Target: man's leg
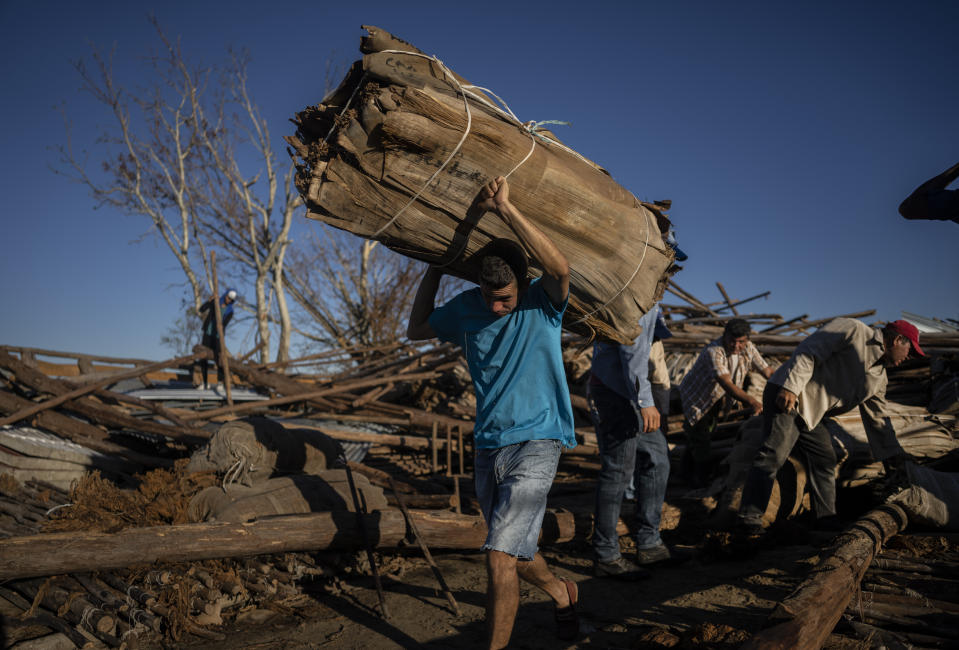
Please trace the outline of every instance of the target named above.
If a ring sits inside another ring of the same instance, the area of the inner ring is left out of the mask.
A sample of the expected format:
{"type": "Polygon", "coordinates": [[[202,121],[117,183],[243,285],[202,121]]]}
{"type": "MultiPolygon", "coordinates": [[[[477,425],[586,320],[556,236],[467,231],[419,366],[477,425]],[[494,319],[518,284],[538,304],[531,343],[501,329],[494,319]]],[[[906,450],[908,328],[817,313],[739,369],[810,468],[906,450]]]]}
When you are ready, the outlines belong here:
{"type": "Polygon", "coordinates": [[[722,399],[712,407],[694,424],[690,424],[688,420],[684,420],[684,430],[687,441],[687,450],[684,456],[684,472],[689,483],[694,487],[703,487],[708,483],[711,467],[711,439],[717,425],[722,406],[722,399]]]}
{"type": "Polygon", "coordinates": [[[561,610],[569,605],[565,584],[550,573],[543,559],[537,552],[537,544],[546,507],[547,496],[556,470],[562,445],[556,440],[535,440],[492,451],[479,450],[476,461],[477,493],[490,531],[483,548],[487,553],[489,585],[487,616],[491,647],[504,647],[510,637],[518,605],[518,575],[545,590],[561,610]],[[527,562],[519,558],[531,558],[527,562]]]}
{"type": "Polygon", "coordinates": [[[542,590],[551,598],[558,609],[566,609],[571,605],[566,585],[551,572],[541,555],[537,552],[532,561],[522,561],[511,555],[498,551],[489,551],[487,555],[488,583],[487,623],[490,649],[497,649],[507,647],[514,625],[519,602],[519,577],[542,590]]]}
{"type": "Polygon", "coordinates": [[[501,551],[492,550],[487,552],[488,587],[487,602],[487,622],[489,649],[496,650],[506,647],[509,642],[519,604],[519,589],[517,565],[517,558],[501,551]]]}
{"type": "Polygon", "coordinates": [[[621,510],[622,500],[628,484],[633,475],[636,457],[636,436],[638,424],[636,414],[630,403],[606,387],[593,385],[590,389],[590,404],[600,452],[601,468],[597,482],[595,502],[595,520],[593,538],[593,548],[596,559],[604,563],[614,562],[620,557],[619,538],[616,530],[621,510]]]}
{"type": "Polygon", "coordinates": [[[664,434],[660,430],[639,434],[636,439],[636,453],[635,478],[637,493],[636,519],[637,523],[636,543],[638,549],[647,549],[660,546],[662,542],[659,531],[670,467],[667,442],[664,434]]]}
{"type": "Polygon", "coordinates": [[[738,517],[743,524],[752,527],[760,527],[768,504],[777,472],[785,462],[800,436],[800,431],[797,425],[798,414],[781,412],[775,402],[775,396],[781,388],[768,382],[763,397],[763,416],[764,440],[759,449],[747,476],[738,517]]]}
{"type": "MultiPolygon", "coordinates": [[[[214,363],[216,363],[218,359],[218,346],[215,345],[212,337],[204,335],[200,345],[205,348],[213,354],[214,363]]],[[[209,384],[209,359],[204,358],[199,361],[202,377],[202,388],[206,388],[209,384]]]]}
{"type": "Polygon", "coordinates": [[[205,361],[201,360],[195,360],[192,365],[191,374],[192,384],[194,388],[202,388],[205,382],[205,361]]]}
{"type": "Polygon", "coordinates": [[[830,435],[827,428],[821,422],[815,427],[808,431],[801,428],[797,445],[803,453],[809,478],[813,509],[818,519],[836,515],[836,501],[835,470],[837,459],[830,435]]]}
{"type": "Polygon", "coordinates": [[[516,566],[519,577],[542,590],[553,600],[556,607],[561,609],[571,605],[565,584],[551,572],[543,557],[537,552],[531,561],[517,561],[516,566]]]}

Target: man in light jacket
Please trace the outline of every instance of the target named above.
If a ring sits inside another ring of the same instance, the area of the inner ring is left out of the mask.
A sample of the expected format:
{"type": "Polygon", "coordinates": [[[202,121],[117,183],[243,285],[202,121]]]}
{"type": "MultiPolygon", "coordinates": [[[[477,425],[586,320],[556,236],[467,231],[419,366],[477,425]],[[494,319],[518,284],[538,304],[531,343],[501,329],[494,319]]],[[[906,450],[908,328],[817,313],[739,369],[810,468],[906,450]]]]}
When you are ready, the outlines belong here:
{"type": "Polygon", "coordinates": [[[794,447],[799,447],[806,465],[818,528],[836,528],[838,523],[835,505],[835,469],[837,461],[830,435],[822,420],[859,407],[873,456],[884,463],[904,454],[889,419],[884,417],[886,406],[887,367],[896,367],[911,354],[923,356],[917,328],[903,319],[891,322],[882,329],[873,328],[857,320],[838,318],[825,325],[798,345],[791,358],[771,376],[763,394],[764,441],[757,454],[748,475],[739,512],[739,529],[746,534],[760,534],[762,518],[768,504],[775,476],[794,447]]]}

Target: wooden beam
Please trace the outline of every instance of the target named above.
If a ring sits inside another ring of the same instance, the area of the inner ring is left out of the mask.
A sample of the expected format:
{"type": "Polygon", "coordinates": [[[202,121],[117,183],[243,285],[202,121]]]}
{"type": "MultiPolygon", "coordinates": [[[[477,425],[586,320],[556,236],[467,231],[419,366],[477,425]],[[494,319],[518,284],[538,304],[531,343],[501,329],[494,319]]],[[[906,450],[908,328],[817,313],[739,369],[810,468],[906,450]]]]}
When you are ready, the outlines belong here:
{"type": "Polygon", "coordinates": [[[227,405],[233,407],[232,392],[232,386],[229,361],[229,353],[225,342],[224,333],[224,329],[221,316],[219,290],[217,277],[216,256],[216,251],[211,251],[211,263],[213,286],[213,302],[218,340],[219,354],[219,363],[222,367],[227,405]]]}
{"type": "Polygon", "coordinates": [[[348,392],[353,389],[405,381],[421,380],[434,378],[440,374],[432,371],[425,373],[414,373],[403,375],[365,379],[351,382],[347,381],[325,388],[311,391],[307,389],[303,392],[283,397],[249,402],[241,405],[228,406],[195,413],[188,415],[185,419],[210,419],[217,416],[227,414],[233,414],[250,411],[269,406],[274,406],[312,400],[320,397],[348,392]]]}
{"type": "Polygon", "coordinates": [[[18,352],[26,362],[38,355],[56,357],[67,359],[77,359],[84,357],[94,361],[104,362],[114,364],[123,364],[138,365],[152,363],[148,360],[131,358],[121,358],[102,356],[98,356],[81,353],[76,353],[33,348],[2,345],[0,350],[7,352],[18,352]]]}
{"type": "MultiPolygon", "coordinates": [[[[362,543],[355,512],[342,511],[273,517],[243,524],[209,523],[132,528],[113,533],[75,531],[0,539],[0,581],[67,573],[79,573],[161,562],[175,562],[303,551],[359,549],[362,543]]],[[[410,514],[423,540],[433,548],[462,549],[479,549],[485,541],[487,530],[483,517],[436,511],[411,510],[410,514]]],[[[400,511],[391,509],[372,512],[363,516],[374,547],[393,548],[404,542],[407,532],[406,521],[400,511]]],[[[546,544],[570,541],[577,532],[572,512],[547,511],[539,543],[546,544]]]]}
{"type": "MultiPolygon", "coordinates": [[[[729,308],[736,307],[751,301],[768,296],[770,293],[770,291],[765,291],[765,292],[737,301],[728,306],[729,308]]],[[[721,307],[716,311],[723,311],[728,307],[721,307]]]]}
{"type": "Polygon", "coordinates": [[[859,312],[834,316],[811,321],[803,322],[800,327],[794,327],[788,328],[783,331],[788,331],[794,329],[814,327],[818,327],[838,318],[864,318],[875,314],[875,310],[873,309],[859,312]]]}
{"type": "Polygon", "coordinates": [[[761,330],[759,330],[759,333],[766,333],[786,327],[792,324],[802,320],[808,317],[808,314],[804,314],[802,315],[783,322],[777,323],[771,326],[761,330]]]}
{"type": "Polygon", "coordinates": [[[700,301],[677,285],[671,278],[668,282],[666,289],[678,297],[686,301],[695,307],[704,311],[710,315],[715,316],[718,314],[708,306],[700,301]]]}
{"type": "Polygon", "coordinates": [[[815,650],[821,648],[859,587],[860,582],[873,558],[887,541],[906,528],[908,521],[906,513],[900,506],[891,504],[882,506],[870,512],[837,537],[831,549],[799,587],[776,607],[768,619],[771,626],[755,635],[740,648],[752,650],[772,650],[776,649],[815,650]]]}
{"type": "Polygon", "coordinates": [[[731,309],[734,315],[738,316],[738,312],[729,297],[726,291],[721,283],[717,281],[716,285],[725,300],[727,308],[731,309]]]}

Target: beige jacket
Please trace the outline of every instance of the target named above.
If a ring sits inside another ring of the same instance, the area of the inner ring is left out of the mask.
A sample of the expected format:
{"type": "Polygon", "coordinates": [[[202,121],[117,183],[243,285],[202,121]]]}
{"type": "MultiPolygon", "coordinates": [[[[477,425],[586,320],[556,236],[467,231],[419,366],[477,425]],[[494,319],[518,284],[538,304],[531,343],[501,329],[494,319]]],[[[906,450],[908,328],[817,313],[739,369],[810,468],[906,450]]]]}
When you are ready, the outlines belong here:
{"type": "Polygon", "coordinates": [[[885,365],[882,360],[884,347],[882,331],[854,319],[838,318],[822,327],[799,344],[790,359],[773,374],[769,381],[798,395],[798,413],[810,430],[819,424],[823,418],[844,413],[858,405],[872,452],[877,461],[903,453],[889,419],[885,418],[887,377],[885,365]]]}

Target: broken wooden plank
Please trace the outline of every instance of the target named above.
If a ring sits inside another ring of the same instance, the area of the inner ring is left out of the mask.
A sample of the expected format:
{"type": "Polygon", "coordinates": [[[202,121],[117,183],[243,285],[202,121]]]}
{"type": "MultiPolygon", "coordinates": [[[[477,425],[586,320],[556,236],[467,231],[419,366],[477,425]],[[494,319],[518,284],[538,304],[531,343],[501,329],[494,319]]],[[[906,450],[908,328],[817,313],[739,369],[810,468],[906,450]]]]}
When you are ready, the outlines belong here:
{"type": "Polygon", "coordinates": [[[190,362],[197,358],[197,355],[187,355],[117,373],[90,383],[37,404],[6,417],[0,419],[0,426],[11,424],[27,418],[40,412],[51,409],[72,399],[78,398],[125,379],[138,377],[153,371],[190,362]]]}
{"type": "MultiPolygon", "coordinates": [[[[197,444],[204,440],[191,431],[153,421],[134,418],[115,409],[98,403],[86,395],[61,405],[66,409],[76,413],[96,423],[113,428],[128,429],[150,433],[197,444]]],[[[39,371],[27,366],[19,360],[0,350],[0,365],[15,374],[18,381],[37,391],[57,395],[71,390],[64,382],[49,377],[39,371]]]]}
{"type": "Polygon", "coordinates": [[[426,372],[358,380],[354,381],[343,381],[325,388],[315,390],[311,390],[300,384],[304,391],[283,397],[251,402],[245,404],[223,407],[200,412],[186,416],[187,419],[210,419],[217,416],[227,414],[234,414],[256,410],[266,407],[288,404],[303,401],[308,401],[325,396],[341,394],[357,388],[362,388],[404,381],[416,381],[434,378],[440,375],[436,372],[426,372]]]}
{"type": "MultiPolygon", "coordinates": [[[[89,423],[54,411],[45,411],[36,415],[36,426],[64,438],[98,452],[118,456],[147,468],[162,467],[172,467],[175,461],[140,453],[108,440],[107,432],[89,423]]],[[[22,409],[30,401],[8,392],[0,390],[0,412],[9,413],[22,409]]]]}
{"type": "Polygon", "coordinates": [[[735,316],[739,316],[738,311],[733,303],[729,297],[725,289],[721,283],[717,281],[716,285],[724,299],[726,303],[726,308],[728,308],[732,311],[735,316]]]}

